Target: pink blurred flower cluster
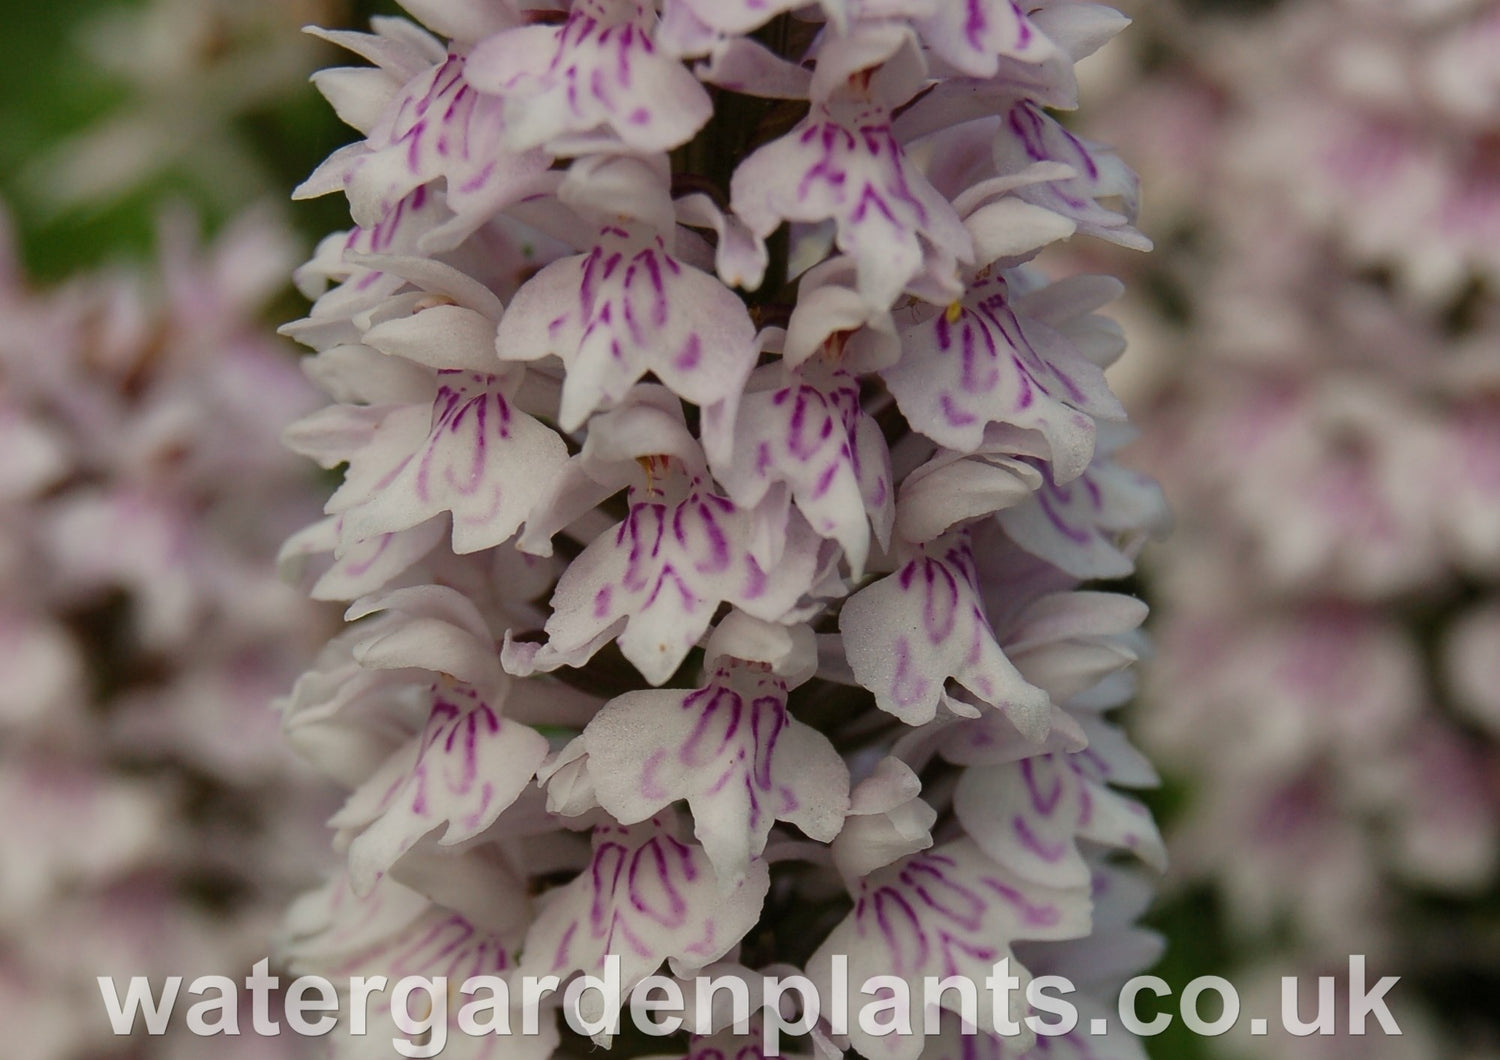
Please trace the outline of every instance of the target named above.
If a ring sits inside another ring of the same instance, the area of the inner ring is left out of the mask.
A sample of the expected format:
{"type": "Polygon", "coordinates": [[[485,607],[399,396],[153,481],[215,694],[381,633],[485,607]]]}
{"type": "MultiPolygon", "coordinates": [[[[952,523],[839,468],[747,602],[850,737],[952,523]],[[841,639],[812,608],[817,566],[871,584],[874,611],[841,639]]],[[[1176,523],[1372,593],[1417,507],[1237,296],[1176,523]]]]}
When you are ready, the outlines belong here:
{"type": "MultiPolygon", "coordinates": [[[[0,675],[0,988],[7,1054],[47,1060],[110,1056],[196,1057],[203,1043],[180,1034],[136,1046],[111,1036],[95,976],[237,975],[263,956],[288,892],[316,877],[322,858],[320,784],[285,751],[270,700],[308,659],[328,619],[277,578],[273,562],[281,537],[316,508],[317,481],[278,444],[284,424],[312,401],[290,351],[257,321],[269,296],[281,288],[292,241],[270,215],[257,213],[203,249],[181,217],[165,228],[159,268],[86,274],[48,291],[30,288],[8,250],[0,271],[0,675]]],[[[293,1057],[292,1043],[243,1041],[216,1056],[293,1057]]]]}
{"type": "Polygon", "coordinates": [[[1406,1040],[1238,1040],[1236,1056],[1464,1056],[1465,1024],[1420,1012],[1421,983],[1484,967],[1481,898],[1495,888],[1500,830],[1500,182],[1500,5],[1478,0],[1317,0],[1276,5],[1255,16],[1188,15],[1168,6],[1151,21],[1157,52],[1148,73],[1125,62],[1100,75],[1114,95],[1096,129],[1121,140],[1157,195],[1143,207],[1149,229],[1168,244],[1149,283],[1168,297],[1126,310],[1147,340],[1154,367],[1131,380],[1132,408],[1147,428],[1137,459],[1161,475],[1180,527],[1149,564],[1160,642],[1141,731],[1148,748],[1190,784],[1190,804],[1169,838],[1180,878],[1211,882],[1250,947],[1271,945],[1266,970],[1318,973],[1361,951],[1407,979],[1414,1033],[1406,1040]],[[1436,1039],[1417,1033],[1426,1020],[1443,1031],[1436,1039]]]}

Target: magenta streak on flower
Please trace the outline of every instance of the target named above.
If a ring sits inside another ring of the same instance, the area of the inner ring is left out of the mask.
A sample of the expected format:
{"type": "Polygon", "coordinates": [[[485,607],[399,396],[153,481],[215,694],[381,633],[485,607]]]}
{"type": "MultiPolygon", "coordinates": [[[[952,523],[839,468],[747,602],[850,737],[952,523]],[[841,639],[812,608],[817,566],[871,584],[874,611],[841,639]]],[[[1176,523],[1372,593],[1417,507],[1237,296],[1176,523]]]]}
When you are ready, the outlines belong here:
{"type": "Polygon", "coordinates": [[[468,840],[488,827],[529,785],[548,750],[546,739],[529,727],[501,717],[473,688],[440,681],[433,691],[431,714],[424,729],[357,790],[330,823],[335,827],[358,831],[349,848],[351,882],[358,892],[364,892],[424,835],[446,824],[439,842],[447,846],[468,840]]]}
{"type": "Polygon", "coordinates": [[[1079,231],[1134,249],[1150,249],[1151,243],[1132,226],[1139,197],[1138,181],[1113,150],[1075,136],[1030,100],[1017,102],[1005,117],[1003,130],[995,142],[995,161],[1001,173],[1018,172],[1041,160],[1068,164],[1076,174],[1071,178],[1027,185],[1016,190],[1017,196],[1074,221],[1079,231]],[[1112,209],[1100,200],[1119,199],[1119,210],[1112,209]]]}
{"type": "Polygon", "coordinates": [[[713,113],[707,90],[675,58],[658,52],[651,35],[655,15],[651,5],[637,0],[577,0],[563,26],[531,26],[503,31],[479,43],[470,55],[464,76],[479,90],[503,97],[507,104],[506,140],[515,151],[542,145],[552,154],[596,153],[617,146],[636,153],[662,152],[685,144],[713,113]]]}
{"type": "MultiPolygon", "coordinates": [[[[688,429],[681,400],[658,384],[639,384],[620,405],[592,416],[580,452],[570,459],[528,524],[516,546],[532,555],[551,556],[554,536],[622,489],[633,487],[655,495],[659,484],[680,474],[706,480],[709,475],[699,442],[688,429]]],[[[584,538],[597,533],[597,529],[580,531],[584,538]]]]}
{"type": "MultiPolygon", "coordinates": [[[[408,529],[444,511],[453,513],[453,547],[460,554],[496,546],[513,534],[544,495],[550,478],[567,462],[566,446],[557,434],[511,404],[506,395],[505,377],[467,371],[439,370],[429,433],[386,473],[368,497],[343,509],[347,530],[358,539],[408,529]]],[[[387,461],[403,446],[393,443],[387,461]]],[[[371,445],[379,446],[385,439],[378,436],[371,445]]]]}
{"type": "Polygon", "coordinates": [[[1124,411],[1109,391],[1100,368],[1084,357],[1058,329],[1020,315],[1012,303],[1006,274],[997,273],[974,280],[963,299],[901,330],[903,359],[881,373],[905,415],[917,429],[943,446],[969,454],[983,447],[986,429],[996,423],[1037,431],[1046,440],[1052,479],[1064,482],[1076,477],[1087,465],[1095,445],[1095,419],[1122,419],[1124,411]]]}
{"type": "Polygon", "coordinates": [[[732,208],[751,230],[763,239],[783,220],[817,222],[833,218],[839,248],[857,259],[859,292],[874,308],[889,308],[908,285],[922,278],[931,286],[958,294],[958,263],[972,261],[972,240],[955,211],[911,163],[892,134],[889,111],[881,104],[843,99],[815,103],[811,114],[784,136],[760,148],[736,168],[731,187],[732,208]]]}
{"type": "Polygon", "coordinates": [[[596,408],[617,402],[649,371],[680,397],[700,406],[724,405],[731,413],[757,356],[752,323],[743,303],[717,279],[674,258],[660,237],[643,238],[613,226],[601,232],[598,244],[589,253],[553,262],[520,288],[500,323],[496,344],[501,359],[530,361],[554,354],[567,366],[559,421],[565,430],[576,430],[596,408]]]}
{"type": "Polygon", "coordinates": [[[999,513],[998,518],[1007,535],[1021,547],[1079,578],[1119,578],[1134,570],[1134,555],[1148,534],[1160,535],[1168,527],[1167,507],[1159,486],[1150,477],[1119,465],[1108,457],[1116,445],[1102,444],[1092,463],[1078,478],[1061,485],[1044,480],[1029,500],[999,513]]]}
{"type": "MultiPolygon", "coordinates": [[[[856,991],[873,976],[892,975],[908,982],[913,1027],[922,1027],[922,978],[968,975],[981,984],[996,963],[1011,956],[1010,946],[1015,940],[1065,939],[1087,934],[1091,920],[1088,886],[1059,887],[1026,880],[988,857],[971,839],[961,839],[906,858],[863,879],[856,894],[854,911],[832,931],[807,964],[807,973],[828,1005],[836,990],[831,969],[834,954],[848,955],[847,989],[851,1013],[869,999],[856,991]]],[[[923,1036],[876,1036],[850,1026],[851,1043],[865,1057],[913,1060],[921,1054],[923,1036]]],[[[990,1005],[980,1004],[976,1023],[988,1033],[996,1030],[990,1005]]],[[[1010,968],[1025,984],[1029,976],[1014,960],[1010,968]]],[[[1024,1009],[1018,998],[1013,998],[1012,1020],[1024,1009]]],[[[956,1004],[950,991],[942,996],[945,1005],[956,1004]]]]}
{"type": "Polygon", "coordinates": [[[785,489],[815,533],[838,541],[856,579],[861,577],[869,551],[871,526],[881,547],[888,547],[894,514],[893,479],[887,447],[876,422],[861,408],[858,377],[833,365],[810,362],[799,370],[775,371],[773,386],[748,393],[741,403],[730,460],[713,468],[731,498],[743,508],[753,508],[785,489]]]}
{"type": "Polygon", "coordinates": [[[367,895],[359,896],[349,887],[346,875],[336,874],[317,888],[302,895],[294,904],[287,919],[286,930],[292,941],[292,963],[325,966],[357,957],[373,944],[402,932],[420,918],[430,903],[418,893],[392,881],[385,881],[367,895]]]}
{"type": "Polygon", "coordinates": [[[933,720],[940,705],[952,713],[973,716],[976,708],[953,697],[944,687],[951,678],[985,704],[1001,711],[1024,733],[1039,741],[1046,736],[1050,701],[1046,693],[1027,683],[997,643],[981,602],[967,533],[959,532],[915,549],[916,554],[899,570],[855,594],[844,604],[839,623],[849,662],[859,683],[874,693],[877,706],[914,726],[933,720]]]}
{"type": "Polygon", "coordinates": [[[548,771],[574,761],[587,771],[599,804],[623,825],[640,822],[678,799],[686,799],[692,811],[695,834],[724,886],[733,886],[743,879],[753,858],[761,855],[774,820],[786,820],[819,842],[830,842],[839,831],[848,801],[848,769],[826,736],[789,715],[786,705],[787,682],[761,664],[722,660],[704,688],[693,691],[637,691],[616,698],[602,709],[548,771]]]}
{"type": "Polygon", "coordinates": [[[360,313],[373,310],[408,282],[395,273],[358,262],[364,255],[393,256],[417,255],[423,238],[448,218],[442,197],[426,185],[405,196],[378,222],[326,237],[319,245],[316,255],[295,274],[302,293],[318,299],[307,325],[335,321],[343,322],[360,313]],[[325,293],[322,287],[330,281],[337,285],[325,293]]]}
{"type": "Polygon", "coordinates": [[[299,198],[342,188],[348,193],[353,219],[363,226],[378,224],[414,189],[442,179],[446,204],[456,217],[424,238],[424,246],[437,251],[452,248],[502,208],[524,197],[548,168],[549,158],[539,150],[518,152],[503,146],[504,102],[499,97],[482,95],[464,80],[464,57],[451,54],[408,83],[385,105],[364,142],[333,156],[299,188],[299,198]]]}
{"type": "Polygon", "coordinates": [[[325,507],[330,513],[366,500],[378,487],[380,482],[397,471],[403,455],[417,446],[425,431],[426,409],[399,404],[383,404],[376,406],[330,405],[304,418],[287,429],[285,439],[289,447],[331,469],[347,463],[344,481],[325,507]]]}
{"type": "Polygon", "coordinates": [[[288,923],[293,939],[291,954],[294,963],[326,972],[339,970],[357,973],[370,966],[392,969],[397,974],[502,974],[515,967],[506,947],[462,918],[435,907],[419,894],[388,880],[363,896],[357,893],[341,875],[300,900],[288,923]]]}
{"type": "Polygon", "coordinates": [[[328,553],[334,557],[320,573],[308,593],[314,600],[351,601],[382,589],[425,557],[449,534],[443,519],[434,519],[404,531],[376,535],[349,543],[345,543],[341,516],[330,516],[289,537],[278,556],[278,565],[288,579],[300,577],[308,556],[328,553]]]}
{"type": "Polygon", "coordinates": [[[562,575],[552,600],[553,612],[546,625],[547,643],[539,645],[506,640],[503,658],[507,671],[518,674],[584,664],[606,642],[617,637],[621,650],[651,684],[660,685],[670,677],[706,630],[719,603],[729,602],[754,617],[775,623],[788,615],[811,585],[818,560],[818,538],[798,519],[793,519],[780,561],[767,570],[750,553],[751,516],[695,478],[669,466],[666,485],[630,489],[630,513],[624,521],[597,537],[562,575]]]}
{"type": "MultiPolygon", "coordinates": [[[[338,877],[299,900],[288,919],[286,956],[297,975],[319,975],[331,980],[347,996],[351,977],[383,975],[392,983],[405,976],[444,977],[455,984],[486,975],[511,983],[516,971],[515,944],[455,911],[433,903],[418,892],[386,879],[366,896],[356,896],[344,878],[338,877]]],[[[464,1060],[497,1060],[509,1056],[524,1060],[545,1060],[557,1047],[558,1033],[552,1020],[543,1018],[535,1035],[498,1036],[465,1034],[459,1022],[459,1005],[448,1005],[448,1046],[443,1053],[464,1060]]],[[[349,1021],[340,1020],[332,1035],[334,1057],[362,1055],[367,1042],[399,1040],[405,1034],[392,1016],[390,992],[377,990],[364,1000],[370,1023],[364,1035],[354,1037],[349,1021]]],[[[509,1017],[519,1023],[520,1014],[514,1007],[509,1017]]]]}
{"type": "Polygon", "coordinates": [[[1097,857],[1092,858],[1093,932],[1087,937],[1053,943],[1018,943],[1015,951],[1035,976],[1059,975],[1078,988],[1070,997],[1078,1009],[1078,1025],[1068,1033],[1038,1037],[1036,1052],[1017,1053],[1014,1041],[981,1035],[958,1037],[955,1019],[932,1054],[932,1060],[1019,1060],[1023,1055],[1029,1060],[1143,1060],[1147,1056],[1139,1039],[1119,1025],[1116,1000],[1126,969],[1149,968],[1160,959],[1163,939],[1135,923],[1150,905],[1152,886],[1141,873],[1116,868],[1097,857]],[[1103,1026],[1103,1034],[1093,1032],[1103,1026]]]}
{"type": "MultiPolygon", "coordinates": [[[[696,969],[715,961],[737,943],[756,921],[770,881],[765,862],[753,861],[743,881],[726,893],[702,849],[673,837],[674,816],[669,811],[638,825],[599,825],[593,832],[593,857],[585,870],[558,891],[534,922],[526,937],[521,967],[526,974],[566,974],[575,970],[601,975],[605,955],[619,955],[622,995],[670,957],[679,968],[696,969]]],[[[597,998],[584,998],[580,1007],[589,1019],[601,1015],[597,998]]]]}
{"type": "MultiPolygon", "coordinates": [[[[504,307],[494,288],[504,286],[510,268],[524,268],[523,256],[503,238],[486,241],[486,252],[499,260],[478,279],[449,264],[421,256],[414,251],[415,236],[430,229],[431,218],[412,214],[413,233],[402,233],[386,254],[361,251],[362,230],[324,240],[298,280],[310,296],[327,280],[344,282],[320,295],[308,317],[284,326],[283,331],[320,351],[308,363],[308,373],[336,400],[378,404],[409,399],[409,387],[393,387],[392,375],[414,380],[425,375],[414,366],[496,372],[492,330],[504,307]],[[372,356],[376,350],[390,357],[372,356]]],[[[417,189],[412,198],[437,199],[425,189],[417,189]]]]}
{"type": "Polygon", "coordinates": [[[993,77],[999,72],[1001,56],[1037,63],[1050,57],[1056,45],[1036,28],[1016,0],[963,0],[938,4],[932,14],[914,20],[918,32],[934,52],[964,74],[976,77],[993,77]]]}
{"type": "Polygon", "coordinates": [[[1145,808],[1107,787],[1108,765],[1092,747],[1072,755],[1040,755],[1009,764],[966,769],[955,794],[954,807],[965,830],[988,855],[1027,879],[1062,887],[1086,884],[1091,874],[1077,843],[1080,839],[1136,851],[1159,869],[1165,866],[1165,848],[1145,808]]]}
{"type": "Polygon", "coordinates": [[[279,704],[290,739],[309,749],[336,745],[342,753],[329,757],[329,771],[345,786],[356,789],[429,723],[438,673],[485,692],[495,706],[515,692],[495,658],[494,638],[474,604],[455,590],[438,586],[414,586],[366,598],[350,608],[346,618],[367,620],[345,632],[325,647],[316,667],[298,680],[291,694],[279,704]]]}

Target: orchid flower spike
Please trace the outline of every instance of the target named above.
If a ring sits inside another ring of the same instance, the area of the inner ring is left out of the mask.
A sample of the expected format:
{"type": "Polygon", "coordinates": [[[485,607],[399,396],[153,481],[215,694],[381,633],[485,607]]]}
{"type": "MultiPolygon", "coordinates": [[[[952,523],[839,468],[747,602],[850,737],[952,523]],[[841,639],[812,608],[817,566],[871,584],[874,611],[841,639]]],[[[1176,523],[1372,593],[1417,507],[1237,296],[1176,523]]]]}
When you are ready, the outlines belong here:
{"type": "MultiPolygon", "coordinates": [[[[535,9],[516,0],[405,0],[413,16],[330,37],[371,64],[324,73],[317,83],[363,136],[312,175],[302,194],[347,193],[353,227],[326,239],[298,277],[314,308],[286,330],[315,350],[306,367],[333,402],[290,429],[289,444],[343,476],[323,519],[287,545],[321,597],[348,601],[350,626],[283,703],[288,734],[350,796],[333,822],[348,868],[296,909],[285,953],[298,971],[445,974],[460,965],[506,975],[597,976],[616,957],[625,992],[657,972],[687,980],[709,965],[746,977],[794,971],[833,999],[835,962],[921,990],[924,975],[985,977],[997,962],[1079,974],[1095,1008],[1113,1002],[1095,967],[1131,970],[1155,953],[1132,926],[1140,885],[1118,859],[1162,860],[1151,816],[1122,790],[1155,780],[1106,713],[1130,699],[1144,606],[1091,583],[1128,574],[1141,543],[1164,525],[1161,493],[1113,462],[1125,415],[1103,374],[1124,346],[1099,310],[1120,288],[1102,277],[1048,280],[1031,259],[1072,235],[1145,247],[1133,225],[1135,178],[1108,148],[1076,137],[1051,114],[1076,98],[1073,66],[1126,24],[1105,6],[1068,0],[571,1],[535,9]]],[[[958,1006],[927,1033],[919,994],[886,1038],[819,1016],[793,1051],[855,1049],[872,1060],[948,1055],[958,1006]]],[[[997,1057],[1034,1056],[1035,1027],[999,1012],[974,1027],[997,1057]]],[[[686,1056],[765,1048],[713,1020],[692,1026],[686,1056]]],[[[548,1003],[541,1033],[507,1044],[505,1055],[552,1056],[564,1005],[548,1003]]],[[[1129,1038],[1095,1042],[1076,1033],[1070,1056],[1137,1055],[1129,1038]]],[[[453,1023],[468,1056],[492,1055],[453,1023]]]]}

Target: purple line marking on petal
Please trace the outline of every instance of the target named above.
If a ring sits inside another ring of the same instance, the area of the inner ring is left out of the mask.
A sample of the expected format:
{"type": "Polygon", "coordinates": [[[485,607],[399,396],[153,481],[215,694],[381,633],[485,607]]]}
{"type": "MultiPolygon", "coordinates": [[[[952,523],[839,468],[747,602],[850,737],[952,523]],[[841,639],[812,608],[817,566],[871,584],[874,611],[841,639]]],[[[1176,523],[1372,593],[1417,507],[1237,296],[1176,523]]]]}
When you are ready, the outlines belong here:
{"type": "MultiPolygon", "coordinates": [[[[1034,808],[1038,813],[1049,815],[1054,812],[1064,792],[1064,778],[1056,772],[1055,767],[1050,771],[1052,782],[1049,791],[1043,792],[1040,787],[1037,772],[1037,757],[1022,759],[1019,767],[1034,808]]],[[[1049,765],[1055,765],[1052,756],[1045,756],[1043,760],[1049,765]]]]}
{"type": "Polygon", "coordinates": [[[1050,845],[1046,844],[1037,836],[1024,816],[1015,815],[1012,822],[1014,831],[1024,847],[1037,855],[1041,859],[1050,863],[1055,863],[1063,859],[1067,852],[1068,846],[1067,841],[1059,841],[1050,845]]]}

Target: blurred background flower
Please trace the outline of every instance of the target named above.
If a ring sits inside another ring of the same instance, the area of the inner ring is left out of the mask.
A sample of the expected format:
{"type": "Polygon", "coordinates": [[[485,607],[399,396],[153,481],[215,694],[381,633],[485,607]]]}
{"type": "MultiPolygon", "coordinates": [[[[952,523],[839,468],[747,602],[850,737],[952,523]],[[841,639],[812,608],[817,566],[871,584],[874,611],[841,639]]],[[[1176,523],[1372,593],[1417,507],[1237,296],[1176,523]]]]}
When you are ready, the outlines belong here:
{"type": "MultiPolygon", "coordinates": [[[[306,662],[328,619],[275,577],[272,561],[280,540],[318,507],[319,489],[277,444],[283,422],[309,403],[308,386],[283,346],[255,321],[291,263],[294,244],[273,215],[251,213],[201,249],[186,216],[169,218],[155,267],[84,273],[53,289],[34,290],[10,263],[0,284],[0,443],[6,456],[0,491],[0,673],[0,801],[7,825],[0,837],[0,1005],[10,1048],[34,1057],[192,1056],[197,1039],[154,1041],[146,1053],[110,1038],[94,976],[241,975],[261,956],[290,891],[318,873],[328,801],[287,755],[269,701],[306,662]]],[[[289,1039],[251,1055],[294,1056],[297,1043],[289,1039]]]]}
{"type": "MultiPolygon", "coordinates": [[[[282,209],[287,189],[329,135],[304,85],[319,56],[297,28],[304,19],[338,17],[329,4],[154,1],[149,3],[28,5],[10,13],[0,108],[0,191],[9,204],[0,253],[0,808],[0,1022],[6,1027],[4,1054],[50,1060],[202,1057],[205,1043],[176,1029],[166,1039],[118,1039],[110,1033],[95,976],[244,975],[264,956],[290,896],[315,881],[327,861],[324,821],[335,806],[287,750],[269,703],[309,661],[333,619],[278,579],[273,562],[283,538],[319,511],[326,488],[279,441],[285,424],[310,408],[314,393],[269,322],[285,316],[287,275],[306,250],[282,209]]],[[[214,1056],[280,1058],[310,1055],[306,1042],[290,1037],[231,1041],[214,1056]]]]}
{"type": "Polygon", "coordinates": [[[1218,973],[1241,985],[1247,1013],[1273,1011],[1281,975],[1301,975],[1309,1015],[1315,976],[1345,973],[1349,953],[1369,954],[1372,972],[1403,976],[1392,997],[1406,1036],[1305,1036],[1250,1037],[1247,1019],[1221,1040],[1159,1040],[1154,1055],[1261,1057],[1490,1057],[1498,1054],[1496,997],[1500,995],[1500,894],[1496,885],[1500,790],[1496,665],[1500,651],[1500,125],[1500,5],[1479,0],[1283,0],[1279,3],[1180,2],[1136,4],[1134,34],[1092,70],[1097,135],[1117,143],[1143,177],[1142,228],[1157,240],[1156,254],[1104,262],[1128,281],[1129,379],[1117,381],[1144,436],[1129,458],[1161,477],[1178,522],[1173,539],[1148,551],[1145,578],[1160,649],[1134,720],[1142,742],[1175,782],[1164,809],[1173,861],[1159,921],[1172,938],[1168,980],[1218,973]]]}

